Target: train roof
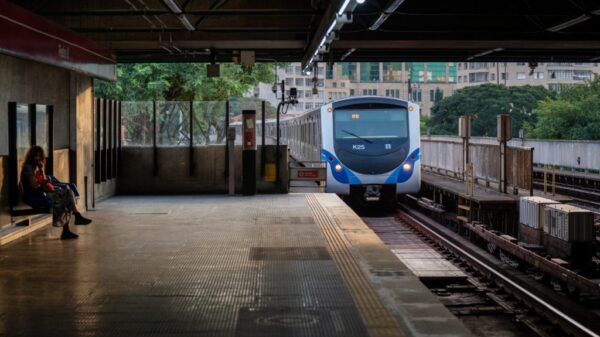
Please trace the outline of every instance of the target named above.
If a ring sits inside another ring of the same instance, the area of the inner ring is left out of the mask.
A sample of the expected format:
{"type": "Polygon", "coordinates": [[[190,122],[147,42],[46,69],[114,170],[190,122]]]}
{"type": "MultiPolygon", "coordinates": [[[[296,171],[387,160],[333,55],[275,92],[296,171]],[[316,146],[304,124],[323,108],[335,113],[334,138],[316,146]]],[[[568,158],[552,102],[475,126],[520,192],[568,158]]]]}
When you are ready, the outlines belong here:
{"type": "Polygon", "coordinates": [[[406,105],[413,102],[391,97],[381,96],[366,95],[364,96],[358,96],[348,97],[340,99],[330,102],[333,106],[338,105],[347,105],[343,103],[357,102],[362,103],[383,102],[381,103],[388,102],[392,102],[396,103],[400,102],[405,103],[402,105],[406,105]]]}

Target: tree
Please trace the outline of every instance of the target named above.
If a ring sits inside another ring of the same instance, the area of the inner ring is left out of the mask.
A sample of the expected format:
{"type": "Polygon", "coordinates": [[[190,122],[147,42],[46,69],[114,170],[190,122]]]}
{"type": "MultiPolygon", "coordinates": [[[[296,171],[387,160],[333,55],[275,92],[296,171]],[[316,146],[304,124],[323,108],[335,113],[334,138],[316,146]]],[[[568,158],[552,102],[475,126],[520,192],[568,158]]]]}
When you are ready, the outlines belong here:
{"type": "MultiPolygon", "coordinates": [[[[189,103],[180,102],[199,101],[194,106],[194,126],[199,136],[193,141],[209,143],[213,134],[219,143],[225,136],[224,124],[225,112],[225,101],[232,97],[237,97],[261,82],[270,83],[275,81],[275,64],[258,63],[251,69],[232,64],[221,64],[221,76],[209,78],[206,74],[206,64],[198,63],[150,63],[148,64],[118,64],[117,69],[117,81],[111,82],[96,80],[95,85],[95,95],[100,97],[124,101],[134,101],[139,102],[158,101],[157,107],[158,140],[161,144],[176,145],[189,140],[189,103]]],[[[140,106],[129,106],[128,115],[124,116],[126,128],[126,138],[136,144],[146,144],[148,130],[149,113],[147,104],[138,103],[140,106]]]]}
{"type": "Polygon", "coordinates": [[[538,117],[536,123],[527,123],[526,130],[528,136],[533,138],[556,139],[589,140],[600,140],[600,78],[596,77],[593,81],[583,84],[562,87],[563,91],[555,97],[549,97],[541,101],[536,109],[534,110],[538,117]]]}
{"type": "Polygon", "coordinates": [[[493,84],[484,84],[479,86],[467,87],[456,91],[452,96],[446,97],[435,103],[432,109],[432,113],[427,125],[431,130],[431,134],[457,134],[458,118],[467,114],[472,115],[472,127],[471,131],[473,136],[495,136],[497,128],[496,123],[496,115],[501,114],[510,114],[512,118],[512,124],[513,134],[517,134],[519,129],[523,127],[524,123],[535,123],[536,117],[533,111],[539,101],[553,94],[542,86],[521,86],[509,87],[493,84]]]}

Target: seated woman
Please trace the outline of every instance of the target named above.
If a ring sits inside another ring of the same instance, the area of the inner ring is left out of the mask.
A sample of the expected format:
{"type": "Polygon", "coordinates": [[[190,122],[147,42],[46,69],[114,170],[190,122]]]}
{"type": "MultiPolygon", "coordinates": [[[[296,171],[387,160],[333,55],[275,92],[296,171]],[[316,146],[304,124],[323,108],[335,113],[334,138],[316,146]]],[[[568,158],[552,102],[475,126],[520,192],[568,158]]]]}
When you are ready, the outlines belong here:
{"type": "Polygon", "coordinates": [[[75,214],[75,225],[86,225],[92,222],[91,220],[84,218],[77,209],[73,192],[66,188],[53,185],[45,174],[45,158],[44,150],[39,146],[33,146],[28,151],[23,165],[20,178],[23,189],[23,198],[25,203],[33,208],[48,208],[52,210],[53,216],[53,226],[59,227],[63,227],[61,239],[76,239],[78,235],[69,231],[69,223],[61,223],[61,219],[63,219],[66,212],[75,214]]]}

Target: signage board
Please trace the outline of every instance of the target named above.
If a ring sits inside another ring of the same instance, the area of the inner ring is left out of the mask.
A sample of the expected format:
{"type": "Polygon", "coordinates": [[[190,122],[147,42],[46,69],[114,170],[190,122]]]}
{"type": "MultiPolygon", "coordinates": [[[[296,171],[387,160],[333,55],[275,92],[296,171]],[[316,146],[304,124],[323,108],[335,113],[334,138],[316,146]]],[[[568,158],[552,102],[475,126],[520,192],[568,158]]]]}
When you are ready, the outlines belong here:
{"type": "Polygon", "coordinates": [[[116,60],[114,54],[108,49],[95,42],[46,19],[32,13],[7,1],[0,1],[0,53],[51,65],[67,69],[93,77],[108,80],[116,80],[116,60]]]}
{"type": "Polygon", "coordinates": [[[291,180],[300,180],[315,181],[326,180],[326,168],[313,168],[295,167],[290,169],[290,174],[291,180]]]}

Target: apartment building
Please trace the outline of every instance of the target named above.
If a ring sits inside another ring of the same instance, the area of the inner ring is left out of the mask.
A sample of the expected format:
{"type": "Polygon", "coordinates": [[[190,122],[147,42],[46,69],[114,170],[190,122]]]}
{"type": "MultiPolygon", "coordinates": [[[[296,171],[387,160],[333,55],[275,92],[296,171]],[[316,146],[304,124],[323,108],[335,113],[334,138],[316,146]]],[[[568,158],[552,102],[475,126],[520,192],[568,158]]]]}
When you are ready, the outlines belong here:
{"type": "Polygon", "coordinates": [[[328,100],[334,100],[345,97],[352,96],[369,95],[393,97],[413,101],[419,103],[421,107],[421,115],[430,116],[431,108],[435,102],[453,93],[456,80],[456,67],[454,63],[431,62],[427,63],[401,62],[364,62],[362,63],[337,63],[327,69],[325,83],[325,94],[328,100]]]}
{"type": "MultiPolygon", "coordinates": [[[[307,75],[302,74],[300,63],[293,63],[286,67],[277,70],[279,82],[284,79],[286,88],[286,96],[289,96],[289,88],[296,87],[298,95],[298,104],[289,108],[288,113],[292,115],[317,108],[330,101],[352,96],[371,95],[393,97],[413,101],[421,105],[421,116],[430,116],[432,107],[436,101],[453,94],[456,89],[487,83],[503,84],[508,86],[529,85],[542,85],[553,91],[559,91],[566,85],[581,83],[600,73],[600,65],[596,63],[540,63],[533,69],[526,63],[464,62],[457,63],[445,62],[339,62],[330,67],[322,63],[318,68],[317,74],[307,75]]],[[[254,90],[253,95],[265,99],[275,106],[280,100],[272,91],[272,84],[260,84],[254,90]]]]}
{"type": "Polygon", "coordinates": [[[297,90],[298,104],[289,106],[286,114],[293,115],[300,114],[306,111],[317,108],[329,101],[326,97],[324,89],[324,83],[325,77],[324,70],[324,66],[319,66],[317,74],[305,75],[302,73],[300,63],[293,63],[285,68],[278,68],[277,75],[276,93],[273,92],[274,83],[261,83],[256,86],[251,94],[265,100],[276,107],[280,101],[281,97],[280,85],[281,81],[285,81],[285,96],[288,97],[290,88],[295,87],[297,90]]]}
{"type": "MultiPolygon", "coordinates": [[[[288,114],[297,114],[320,107],[324,103],[351,96],[371,95],[392,97],[414,101],[420,104],[422,115],[429,116],[431,108],[436,101],[452,94],[456,83],[456,65],[452,63],[434,63],[374,62],[357,63],[341,62],[329,67],[323,64],[318,67],[317,74],[307,75],[302,74],[300,63],[293,63],[283,69],[277,71],[278,81],[284,80],[286,88],[286,97],[290,87],[296,87],[298,94],[298,104],[289,108],[288,114]]],[[[254,96],[263,98],[275,106],[279,103],[272,91],[272,84],[259,84],[253,91],[254,96]]]]}
{"type": "Polygon", "coordinates": [[[539,63],[536,67],[532,68],[526,63],[505,63],[483,62],[462,62],[457,64],[457,81],[456,85],[457,89],[469,86],[478,85],[485,83],[490,83],[501,84],[509,86],[528,85],[542,85],[553,91],[559,91],[565,86],[581,83],[593,79],[594,75],[600,74],[600,65],[597,63],[539,63]]]}

